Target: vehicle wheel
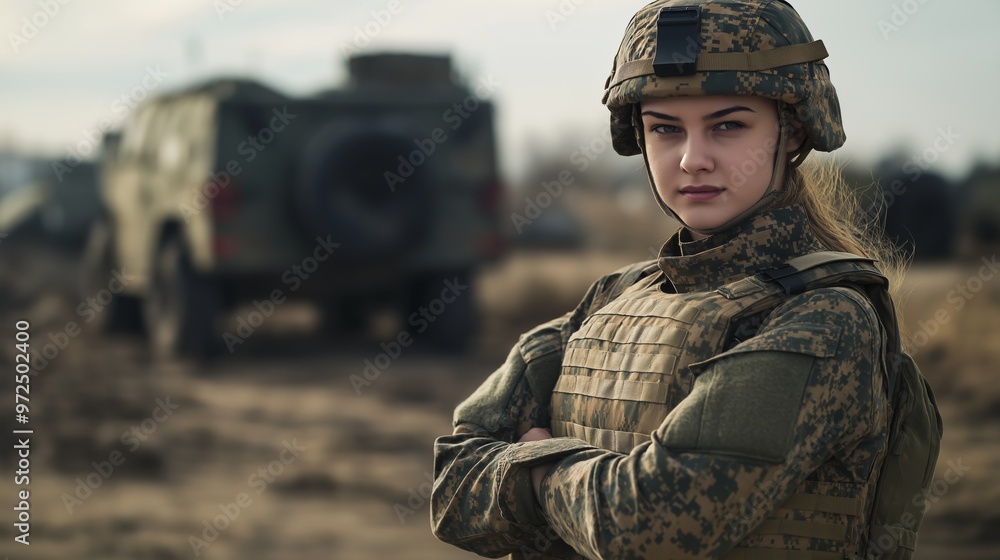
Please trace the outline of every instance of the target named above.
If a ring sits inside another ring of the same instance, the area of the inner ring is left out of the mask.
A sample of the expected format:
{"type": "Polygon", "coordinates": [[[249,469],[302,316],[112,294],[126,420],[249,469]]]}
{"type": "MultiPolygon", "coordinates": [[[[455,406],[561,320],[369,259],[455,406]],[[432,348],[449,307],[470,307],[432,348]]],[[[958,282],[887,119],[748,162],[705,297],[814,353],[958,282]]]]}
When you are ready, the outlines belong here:
{"type": "MultiPolygon", "coordinates": [[[[80,288],[80,302],[86,302],[92,298],[97,298],[102,290],[111,290],[118,285],[111,285],[116,269],[124,275],[124,270],[117,267],[115,252],[113,227],[108,219],[99,219],[91,227],[81,261],[80,288]]],[[[140,299],[120,292],[116,293],[112,292],[113,296],[108,304],[100,307],[89,307],[84,316],[92,318],[88,322],[93,324],[103,333],[140,333],[144,332],[140,299]]]]}
{"type": "Polygon", "coordinates": [[[418,343],[438,352],[449,353],[463,353],[468,351],[478,332],[479,320],[478,308],[476,303],[472,275],[469,271],[457,273],[446,273],[426,274],[416,279],[412,286],[409,302],[405,310],[404,320],[411,328],[411,334],[418,343]],[[425,308],[427,314],[432,320],[419,314],[410,322],[410,317],[421,308],[425,308]],[[450,302],[445,302],[442,296],[443,291],[448,292],[446,296],[454,299],[450,302]],[[464,286],[459,292],[455,293],[452,286],[464,286]]]}
{"type": "Polygon", "coordinates": [[[193,269],[187,252],[178,238],[172,238],[161,247],[153,265],[150,292],[144,302],[144,313],[152,351],[160,358],[189,357],[202,360],[211,357],[218,349],[218,340],[215,323],[221,300],[217,285],[193,269]]]}

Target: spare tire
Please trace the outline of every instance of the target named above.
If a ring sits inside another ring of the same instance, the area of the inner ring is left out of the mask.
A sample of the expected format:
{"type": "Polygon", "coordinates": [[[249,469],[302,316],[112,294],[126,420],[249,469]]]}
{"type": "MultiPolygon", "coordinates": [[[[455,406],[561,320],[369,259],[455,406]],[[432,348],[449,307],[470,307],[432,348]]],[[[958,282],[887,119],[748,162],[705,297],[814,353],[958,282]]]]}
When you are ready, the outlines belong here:
{"type": "Polygon", "coordinates": [[[412,153],[419,150],[415,141],[418,135],[406,133],[397,125],[381,121],[350,120],[334,123],[320,130],[309,143],[300,167],[301,171],[294,193],[294,206],[309,239],[331,236],[333,241],[342,244],[338,252],[343,256],[373,259],[400,256],[422,240],[430,218],[428,210],[428,157],[421,152],[421,165],[412,165],[407,160],[412,153]],[[410,174],[404,177],[399,173],[404,160],[411,166],[402,168],[410,174]]]}

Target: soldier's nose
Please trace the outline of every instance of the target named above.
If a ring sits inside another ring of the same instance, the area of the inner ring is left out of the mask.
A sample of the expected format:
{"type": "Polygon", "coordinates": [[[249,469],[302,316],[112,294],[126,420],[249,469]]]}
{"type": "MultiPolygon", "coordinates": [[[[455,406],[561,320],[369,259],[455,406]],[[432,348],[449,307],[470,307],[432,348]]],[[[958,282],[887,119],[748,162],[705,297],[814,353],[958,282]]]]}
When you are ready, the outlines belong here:
{"type": "Polygon", "coordinates": [[[685,146],[683,155],[680,162],[680,168],[686,173],[693,175],[705,172],[710,172],[714,170],[714,161],[707,149],[705,143],[698,139],[689,137],[685,146]]]}

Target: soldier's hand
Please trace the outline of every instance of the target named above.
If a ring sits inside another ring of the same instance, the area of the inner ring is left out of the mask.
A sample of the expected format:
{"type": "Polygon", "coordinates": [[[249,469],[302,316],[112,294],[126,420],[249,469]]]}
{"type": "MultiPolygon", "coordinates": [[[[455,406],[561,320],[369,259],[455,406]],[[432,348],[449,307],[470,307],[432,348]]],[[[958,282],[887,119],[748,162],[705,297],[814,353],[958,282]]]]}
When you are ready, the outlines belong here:
{"type": "MultiPolygon", "coordinates": [[[[548,462],[531,467],[531,472],[532,484],[537,500],[540,494],[540,485],[544,476],[556,462],[548,462]]],[[[539,441],[552,438],[550,431],[546,429],[536,427],[528,430],[517,442],[539,441]]]]}
{"type": "Polygon", "coordinates": [[[548,429],[535,427],[530,429],[521,436],[518,442],[528,442],[549,439],[553,437],[551,433],[548,429]]]}

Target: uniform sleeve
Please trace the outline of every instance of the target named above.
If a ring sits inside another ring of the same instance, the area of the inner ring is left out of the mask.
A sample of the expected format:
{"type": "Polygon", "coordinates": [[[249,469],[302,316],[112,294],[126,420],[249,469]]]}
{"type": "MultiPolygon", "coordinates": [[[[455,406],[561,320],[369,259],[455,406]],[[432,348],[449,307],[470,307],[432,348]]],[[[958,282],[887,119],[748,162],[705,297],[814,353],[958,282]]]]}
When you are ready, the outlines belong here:
{"type": "MultiPolygon", "coordinates": [[[[757,335],[706,361],[690,366],[697,379],[692,392],[664,421],[648,441],[627,455],[592,449],[575,452],[559,461],[542,480],[542,510],[551,527],[563,540],[586,557],[594,559],[683,558],[721,558],[776,509],[810,473],[834,455],[850,449],[875,430],[875,409],[885,405],[881,356],[885,340],[873,309],[863,297],[847,288],[825,288],[795,296],[770,314],[757,335]]],[[[514,451],[512,471],[535,462],[533,447],[514,451]]]]}
{"type": "MultiPolygon", "coordinates": [[[[436,439],[434,450],[434,481],[431,499],[431,521],[433,533],[442,541],[484,556],[497,557],[523,549],[537,550],[540,533],[551,533],[533,492],[528,465],[561,458],[578,451],[594,448],[580,439],[555,437],[542,448],[537,442],[515,443],[530,427],[550,427],[548,401],[560,371],[565,341],[578,328],[593,306],[602,305],[620,271],[596,281],[576,308],[562,317],[541,325],[521,336],[503,364],[467,399],[455,409],[453,434],[436,439]],[[513,469],[512,458],[528,451],[534,458],[513,469]]],[[[542,539],[547,555],[562,558],[578,557],[572,549],[556,537],[555,541],[542,539]]]]}

